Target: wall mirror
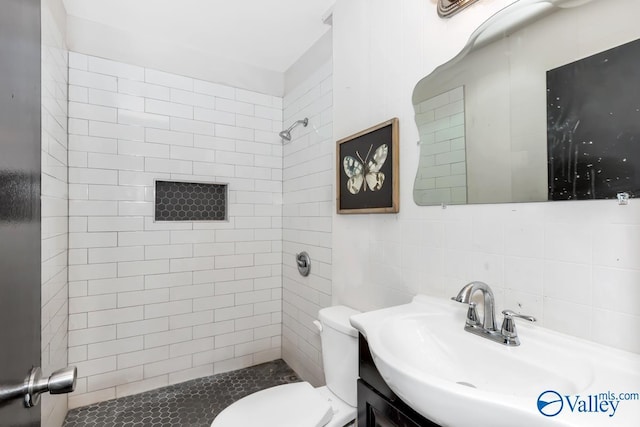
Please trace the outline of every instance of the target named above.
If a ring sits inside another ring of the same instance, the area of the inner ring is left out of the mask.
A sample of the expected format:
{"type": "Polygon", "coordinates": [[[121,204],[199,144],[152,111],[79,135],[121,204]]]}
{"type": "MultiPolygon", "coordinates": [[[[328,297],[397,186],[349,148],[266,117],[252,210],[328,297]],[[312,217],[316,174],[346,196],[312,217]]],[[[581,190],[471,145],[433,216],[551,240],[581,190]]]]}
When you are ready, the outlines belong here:
{"type": "Polygon", "coordinates": [[[417,84],[413,94],[416,122],[420,135],[420,159],[413,192],[417,205],[548,201],[565,199],[616,198],[616,192],[628,192],[633,197],[640,197],[640,69],[622,70],[614,78],[607,67],[587,78],[580,77],[582,70],[606,65],[620,46],[625,45],[624,57],[632,57],[640,65],[640,26],[636,23],[640,12],[640,0],[520,0],[493,16],[474,33],[463,51],[417,84]],[[625,94],[625,106],[621,112],[606,101],[563,92],[567,87],[574,86],[580,91],[610,91],[602,81],[606,78],[618,82],[618,90],[625,94]],[[602,123],[608,128],[607,135],[598,133],[602,123]],[[601,190],[602,186],[609,190],[605,196],[601,190]],[[603,147],[602,140],[607,140],[609,145],[603,147]],[[549,197],[553,191],[561,195],[549,197]]]}

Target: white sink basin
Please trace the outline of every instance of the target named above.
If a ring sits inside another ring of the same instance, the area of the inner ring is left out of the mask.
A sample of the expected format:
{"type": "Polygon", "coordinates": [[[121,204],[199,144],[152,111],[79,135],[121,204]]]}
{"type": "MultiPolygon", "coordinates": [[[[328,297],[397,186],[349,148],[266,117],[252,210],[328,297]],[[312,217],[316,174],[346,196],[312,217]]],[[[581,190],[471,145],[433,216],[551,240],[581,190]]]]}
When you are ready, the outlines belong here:
{"type": "Polygon", "coordinates": [[[509,347],[464,331],[466,306],[457,302],[417,295],[412,303],[351,316],[351,324],[366,336],[377,368],[392,390],[418,412],[442,426],[451,427],[483,426],[490,427],[588,426],[637,427],[640,419],[640,400],[616,401],[599,393],[640,393],[640,356],[592,343],[522,322],[518,322],[518,331],[522,344],[517,347],[509,347]],[[546,391],[551,391],[540,398],[543,403],[561,400],[538,410],[538,399],[546,391]]]}

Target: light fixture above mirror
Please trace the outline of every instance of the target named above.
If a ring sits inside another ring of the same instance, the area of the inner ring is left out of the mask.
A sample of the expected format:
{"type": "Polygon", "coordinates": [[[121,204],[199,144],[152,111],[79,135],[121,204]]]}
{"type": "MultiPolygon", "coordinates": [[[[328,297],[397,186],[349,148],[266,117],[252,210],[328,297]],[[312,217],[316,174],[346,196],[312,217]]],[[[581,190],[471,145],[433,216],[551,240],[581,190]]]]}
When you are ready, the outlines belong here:
{"type": "Polygon", "coordinates": [[[452,16],[479,0],[438,0],[437,6],[438,14],[441,18],[448,18],[452,16]]]}

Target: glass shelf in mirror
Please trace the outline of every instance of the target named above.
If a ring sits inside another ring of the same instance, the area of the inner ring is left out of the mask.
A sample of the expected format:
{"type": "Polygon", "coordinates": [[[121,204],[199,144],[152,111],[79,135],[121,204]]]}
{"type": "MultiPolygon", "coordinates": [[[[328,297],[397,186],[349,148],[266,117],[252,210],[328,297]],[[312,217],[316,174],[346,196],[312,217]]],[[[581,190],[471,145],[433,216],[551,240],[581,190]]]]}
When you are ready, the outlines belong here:
{"type": "Polygon", "coordinates": [[[640,55],[636,54],[640,42],[630,43],[640,38],[640,26],[636,24],[640,11],[640,0],[580,0],[520,0],[493,16],[475,32],[462,52],[419,82],[414,90],[413,100],[420,137],[420,160],[413,191],[415,202],[419,205],[519,202],[534,202],[563,199],[616,198],[616,193],[624,191],[635,197],[640,196],[640,55]],[[612,49],[625,44],[622,59],[635,58],[624,72],[596,65],[611,58],[612,49]],[[612,81],[616,83],[608,90],[608,96],[625,104],[612,107],[609,100],[597,98],[595,87],[609,87],[612,81]],[[549,96],[559,90],[563,97],[562,112],[554,116],[550,111],[558,107],[549,96]],[[559,76],[559,70],[568,70],[568,79],[587,83],[573,84],[574,92],[567,92],[567,75],[559,76]],[[601,152],[583,149],[582,143],[596,145],[601,152]],[[556,182],[562,173],[569,182],[561,186],[556,182]],[[622,78],[633,70],[637,70],[636,78],[622,78]],[[560,143],[561,151],[547,149],[560,143]],[[616,96],[615,91],[631,96],[616,96]]]}

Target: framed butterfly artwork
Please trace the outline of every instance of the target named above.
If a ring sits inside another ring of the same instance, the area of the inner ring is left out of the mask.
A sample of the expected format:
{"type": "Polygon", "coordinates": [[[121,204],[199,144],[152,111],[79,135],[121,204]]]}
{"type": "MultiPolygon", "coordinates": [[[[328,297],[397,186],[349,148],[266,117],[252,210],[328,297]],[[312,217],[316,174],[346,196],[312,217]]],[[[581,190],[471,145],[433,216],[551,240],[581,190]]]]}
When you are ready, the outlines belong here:
{"type": "Polygon", "coordinates": [[[337,181],[337,213],[342,214],[381,213],[397,213],[399,209],[399,142],[398,118],[393,118],[356,134],[337,141],[336,157],[337,161],[336,169],[337,181]]]}

